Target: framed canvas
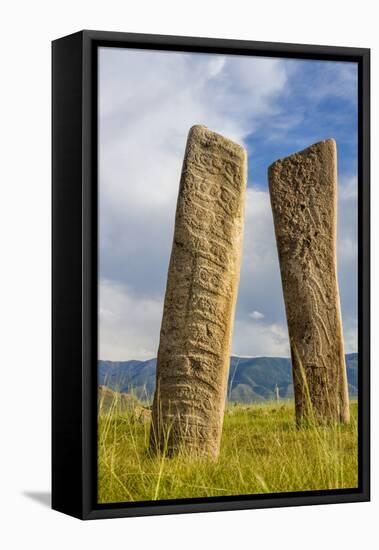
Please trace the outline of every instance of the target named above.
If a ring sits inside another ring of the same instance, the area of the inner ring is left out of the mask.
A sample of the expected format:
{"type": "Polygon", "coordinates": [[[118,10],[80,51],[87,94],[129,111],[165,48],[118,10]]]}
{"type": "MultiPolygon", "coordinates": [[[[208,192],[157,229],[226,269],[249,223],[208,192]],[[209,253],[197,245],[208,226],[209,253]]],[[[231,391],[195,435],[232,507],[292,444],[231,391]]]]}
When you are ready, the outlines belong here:
{"type": "Polygon", "coordinates": [[[369,142],[370,136],[369,55],[368,49],[90,31],[84,31],[53,41],[53,273],[52,508],[83,519],[365,501],[369,500],[370,459],[369,304],[369,142]]]}

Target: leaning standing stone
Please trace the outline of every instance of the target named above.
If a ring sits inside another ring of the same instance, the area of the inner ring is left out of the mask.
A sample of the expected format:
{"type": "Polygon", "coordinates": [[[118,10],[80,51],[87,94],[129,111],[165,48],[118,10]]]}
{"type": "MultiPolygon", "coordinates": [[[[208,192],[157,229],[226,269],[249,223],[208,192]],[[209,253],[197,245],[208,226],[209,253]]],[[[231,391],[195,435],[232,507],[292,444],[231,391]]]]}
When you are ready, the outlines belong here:
{"type": "Polygon", "coordinates": [[[296,417],[299,424],[304,420],[322,423],[340,421],[349,422],[349,404],[336,261],[337,178],[336,161],[336,145],[334,140],[330,139],[315,144],[305,150],[274,162],[269,169],[269,184],[288,326],[294,379],[296,417]]]}
{"type": "Polygon", "coordinates": [[[177,203],[174,237],[169,267],[157,363],[157,381],[152,413],[150,440],[151,448],[171,454],[180,450],[193,455],[208,455],[216,458],[219,452],[223,421],[234,314],[240,270],[247,168],[246,152],[242,147],[203,126],[193,126],[190,131],[187,142],[177,203]]]}

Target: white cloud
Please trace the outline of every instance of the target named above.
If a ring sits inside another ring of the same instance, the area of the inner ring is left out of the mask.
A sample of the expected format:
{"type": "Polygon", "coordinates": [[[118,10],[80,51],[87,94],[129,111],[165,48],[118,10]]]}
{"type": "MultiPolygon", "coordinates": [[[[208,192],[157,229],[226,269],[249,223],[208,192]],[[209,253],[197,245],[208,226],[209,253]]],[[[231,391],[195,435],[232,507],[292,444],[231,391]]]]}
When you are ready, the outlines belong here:
{"type": "MultiPolygon", "coordinates": [[[[102,306],[100,325],[101,357],[124,359],[148,356],[156,349],[160,323],[158,304],[163,297],[172,238],[176,202],[184,149],[189,127],[200,122],[242,144],[250,132],[279,111],[275,99],[287,82],[286,64],[276,59],[234,57],[139,51],[105,48],[100,51],[99,103],[100,107],[100,209],[100,271],[102,306]],[[144,325],[142,311],[149,315],[144,325]],[[130,311],[122,315],[123,307],[130,311]]],[[[246,268],[248,274],[253,264],[255,273],[271,262],[269,250],[262,244],[266,237],[258,238],[259,225],[269,226],[267,194],[248,191],[247,218],[246,231],[254,233],[252,253],[248,248],[246,268]]],[[[254,285],[253,295],[258,286],[254,285]]]]}
{"type": "Polygon", "coordinates": [[[338,215],[337,238],[337,255],[339,288],[340,292],[345,346],[345,352],[356,352],[358,348],[358,328],[357,324],[358,308],[357,296],[358,280],[358,214],[357,207],[358,181],[356,176],[347,176],[339,178],[338,195],[338,215]]]}
{"type": "Polygon", "coordinates": [[[236,320],[234,330],[234,336],[232,350],[233,354],[244,356],[273,356],[288,357],[290,353],[289,346],[288,334],[286,326],[273,323],[273,324],[245,322],[236,320]]]}
{"type": "Polygon", "coordinates": [[[285,318],[279,266],[269,194],[265,191],[259,191],[253,187],[247,190],[246,200],[243,255],[237,307],[237,315],[240,319],[244,318],[248,323],[248,315],[255,310],[264,313],[266,319],[275,323],[283,323],[285,318]]]}
{"type": "Polygon", "coordinates": [[[344,339],[345,353],[357,352],[358,348],[358,336],[357,317],[347,317],[345,316],[343,329],[344,339]]]}
{"type": "MultiPolygon", "coordinates": [[[[100,226],[100,357],[104,359],[133,359],[153,357],[157,351],[167,270],[172,240],[176,202],[184,149],[189,128],[194,124],[203,124],[241,143],[245,142],[249,134],[258,132],[268,124],[274,130],[286,132],[287,127],[300,124],[299,115],[281,112],[277,99],[288,92],[287,86],[294,69],[293,62],[269,58],[230,57],[103,48],[100,52],[99,102],[100,108],[99,220],[100,226]]],[[[257,189],[254,185],[247,190],[244,252],[233,340],[233,352],[246,355],[288,355],[289,351],[281,284],[270,203],[268,193],[257,189]]],[[[341,294],[350,308],[351,281],[347,274],[356,261],[356,234],[350,221],[354,216],[356,183],[347,179],[341,183],[338,241],[341,294]]],[[[325,87],[332,93],[332,78],[324,78],[325,87]]],[[[351,84],[348,71],[338,81],[351,84]]],[[[353,326],[348,326],[348,339],[353,342],[353,326]]]]}
{"type": "Polygon", "coordinates": [[[259,320],[263,318],[264,318],[264,314],[260,312],[255,310],[249,314],[249,318],[250,317],[255,320],[259,320]]]}
{"type": "Polygon", "coordinates": [[[358,185],[357,176],[340,177],[338,188],[337,238],[338,254],[338,263],[341,274],[357,269],[357,256],[358,250],[357,246],[358,230],[358,216],[357,205],[358,185]]]}
{"type": "Polygon", "coordinates": [[[338,198],[340,203],[348,201],[356,201],[358,197],[358,183],[357,176],[345,176],[339,178],[338,194],[338,198]]]}
{"type": "Polygon", "coordinates": [[[157,353],[159,338],[160,323],[162,318],[163,304],[162,300],[146,299],[133,296],[127,287],[108,281],[101,281],[99,288],[99,350],[98,355],[100,359],[114,360],[131,359],[145,359],[155,357],[157,353]]]}
{"type": "Polygon", "coordinates": [[[246,198],[243,259],[242,264],[236,316],[233,334],[232,349],[234,354],[249,356],[289,356],[289,345],[276,244],[269,193],[249,187],[246,198]]]}
{"type": "Polygon", "coordinates": [[[108,48],[102,48],[100,52],[100,76],[99,83],[100,105],[100,214],[102,226],[101,238],[106,238],[109,217],[125,217],[125,212],[153,216],[158,215],[164,211],[171,218],[175,205],[184,148],[189,128],[196,123],[201,123],[242,143],[249,133],[276,111],[274,99],[286,84],[286,66],[277,59],[233,57],[138,51],[108,48]]]}
{"type": "Polygon", "coordinates": [[[275,98],[285,86],[287,65],[277,59],[227,57],[223,56],[137,51],[103,47],[100,51],[99,101],[100,105],[99,221],[100,229],[100,273],[103,278],[128,283],[135,291],[138,287],[145,294],[153,291],[154,295],[163,292],[167,266],[172,239],[175,209],[184,149],[189,128],[196,123],[201,123],[242,143],[249,132],[277,112],[275,98]],[[156,284],[149,290],[147,279],[153,269],[156,275],[156,284]]]}
{"type": "Polygon", "coordinates": [[[340,62],[330,62],[322,64],[322,70],[319,75],[318,79],[312,82],[312,86],[309,87],[309,93],[311,97],[320,100],[329,97],[335,97],[356,102],[358,92],[357,69],[357,64],[353,62],[342,63],[340,62]]]}

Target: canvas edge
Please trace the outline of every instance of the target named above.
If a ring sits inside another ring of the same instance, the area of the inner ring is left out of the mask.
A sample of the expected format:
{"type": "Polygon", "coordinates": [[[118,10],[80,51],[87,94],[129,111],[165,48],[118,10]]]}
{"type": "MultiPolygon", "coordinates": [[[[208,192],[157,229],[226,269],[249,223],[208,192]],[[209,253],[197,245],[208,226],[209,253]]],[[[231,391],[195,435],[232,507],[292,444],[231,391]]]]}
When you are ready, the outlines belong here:
{"type": "MultiPolygon", "coordinates": [[[[52,508],[81,519],[87,519],[233,510],[370,501],[370,440],[369,403],[370,379],[369,374],[370,352],[370,290],[369,246],[370,240],[369,216],[370,94],[370,49],[243,41],[236,40],[152,35],[95,31],[81,31],[53,42],[53,51],[67,48],[70,41],[75,40],[82,65],[81,74],[68,76],[81,86],[80,109],[81,139],[80,151],[74,151],[81,158],[75,162],[75,184],[80,191],[81,230],[72,231],[72,238],[80,242],[81,254],[80,270],[73,259],[70,263],[76,294],[80,283],[80,304],[81,344],[76,348],[75,363],[70,369],[73,379],[66,389],[74,391],[76,413],[69,418],[59,395],[61,388],[57,382],[67,370],[61,358],[57,358],[58,348],[64,349],[67,344],[57,332],[56,323],[60,312],[56,302],[57,290],[70,294],[70,288],[66,278],[56,271],[60,262],[53,264],[53,425],[53,485],[52,508]],[[325,492],[321,495],[300,494],[241,497],[240,500],[226,500],[195,502],[160,503],[156,505],[141,502],[135,506],[123,503],[107,506],[96,505],[96,402],[94,390],[97,384],[96,376],[97,346],[96,338],[97,324],[97,167],[96,159],[97,143],[97,82],[95,53],[98,46],[111,44],[126,47],[141,47],[159,49],[232,53],[244,55],[270,55],[311,59],[335,59],[358,62],[360,66],[361,102],[359,148],[361,157],[360,170],[360,253],[359,270],[364,284],[360,298],[360,356],[362,363],[360,392],[365,392],[365,404],[362,399],[360,439],[360,490],[353,489],[342,494],[325,492]],[[67,494],[67,470],[62,472],[62,455],[70,449],[59,440],[57,432],[67,428],[76,414],[75,443],[69,451],[75,455],[75,479],[80,479],[79,487],[72,482],[72,499],[62,499],[62,491],[67,494]],[[78,447],[78,431],[80,427],[80,443],[78,447]]],[[[55,99],[57,81],[53,86],[53,206],[60,175],[56,172],[57,151],[72,133],[68,129],[65,135],[57,133],[56,122],[60,115],[55,99]]],[[[53,251],[63,245],[65,237],[57,237],[56,230],[61,235],[61,225],[53,214],[53,251]]],[[[53,83],[57,72],[69,70],[70,62],[69,55],[62,67],[53,69],[53,83]]],[[[67,189],[65,200],[69,203],[73,198],[67,189]]],[[[73,126],[78,125],[77,112],[71,122],[73,126]]],[[[78,312],[73,326],[77,327],[79,316],[78,312]]],[[[67,309],[64,316],[70,313],[67,309]]]]}

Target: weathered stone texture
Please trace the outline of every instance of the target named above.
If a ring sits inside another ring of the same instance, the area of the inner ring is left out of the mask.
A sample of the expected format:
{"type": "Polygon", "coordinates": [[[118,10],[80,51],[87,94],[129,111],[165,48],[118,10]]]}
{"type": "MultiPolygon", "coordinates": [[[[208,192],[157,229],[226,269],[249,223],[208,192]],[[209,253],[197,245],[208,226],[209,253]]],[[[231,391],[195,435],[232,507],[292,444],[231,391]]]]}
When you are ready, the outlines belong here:
{"type": "Polygon", "coordinates": [[[153,406],[153,415],[150,439],[152,449],[166,449],[169,454],[180,450],[189,453],[217,457],[220,445],[229,365],[232,330],[240,269],[247,167],[246,152],[242,147],[202,126],[193,126],[189,133],[183,166],[178,198],[173,245],[169,267],[157,363],[157,386],[153,406]]]}
{"type": "Polygon", "coordinates": [[[320,422],[349,421],[349,404],[336,262],[337,177],[336,170],[336,145],[334,140],[330,139],[315,144],[305,150],[274,162],[269,169],[269,184],[288,326],[294,377],[296,416],[298,423],[305,419],[320,422]]]}

